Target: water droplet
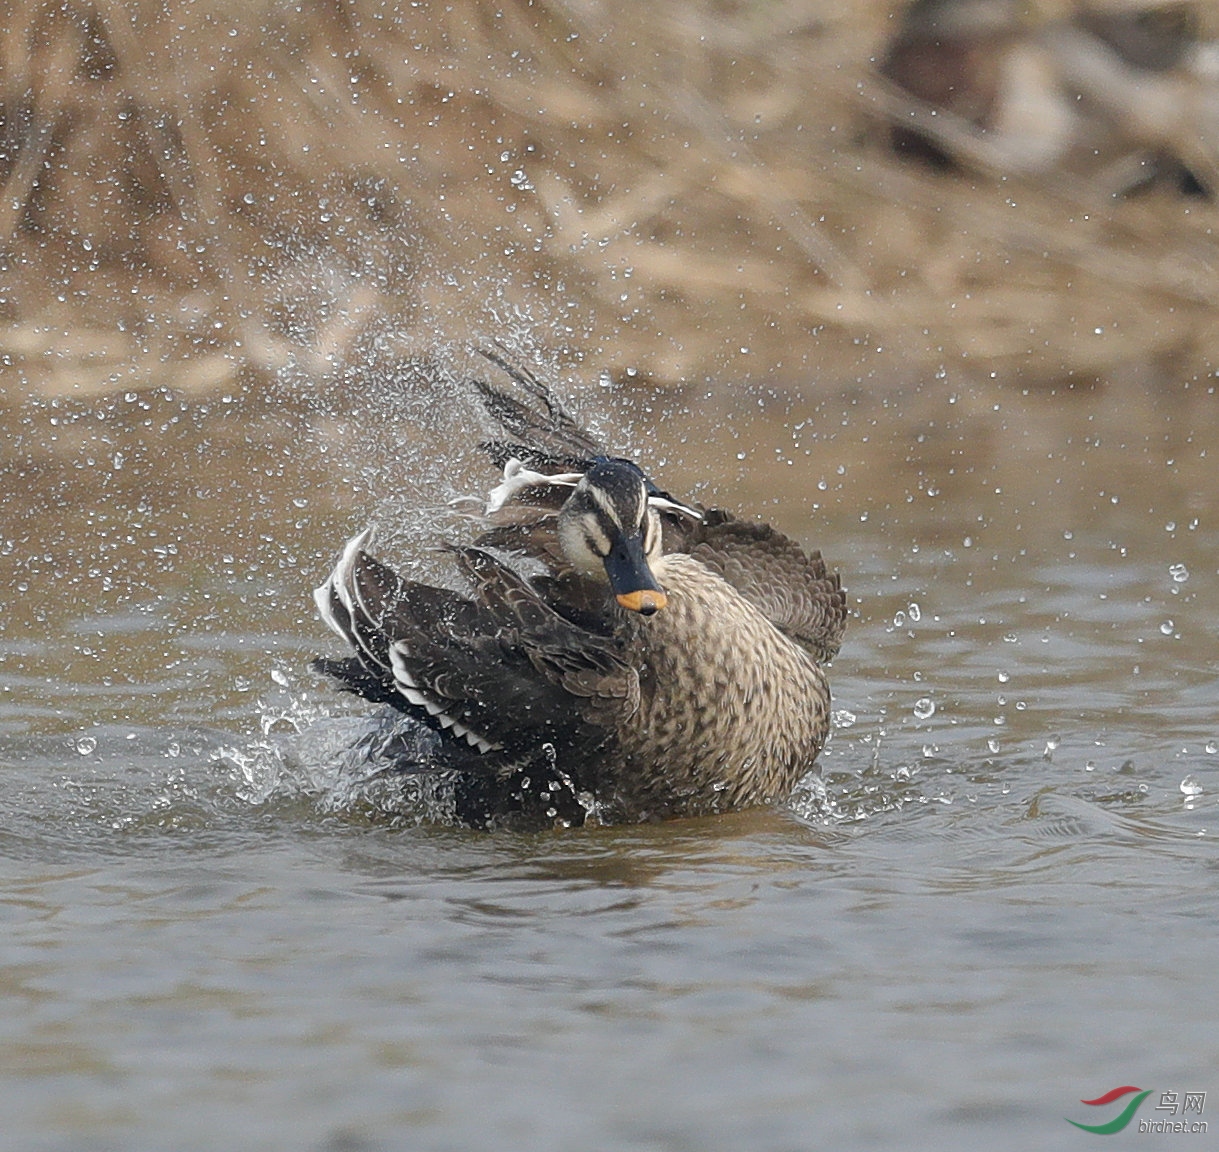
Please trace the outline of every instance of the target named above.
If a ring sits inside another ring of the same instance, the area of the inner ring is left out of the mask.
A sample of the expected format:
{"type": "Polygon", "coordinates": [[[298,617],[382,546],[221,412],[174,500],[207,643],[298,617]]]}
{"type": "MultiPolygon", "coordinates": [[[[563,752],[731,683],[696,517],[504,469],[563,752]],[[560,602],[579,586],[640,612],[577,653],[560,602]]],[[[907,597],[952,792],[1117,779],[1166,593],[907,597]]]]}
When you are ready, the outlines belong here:
{"type": "Polygon", "coordinates": [[[831,717],[832,722],[835,728],[848,728],[854,725],[857,719],[856,715],[845,709],[839,709],[832,712],[831,717]]]}
{"type": "Polygon", "coordinates": [[[85,756],[91,755],[97,749],[97,740],[92,736],[82,736],[77,739],[75,743],[76,750],[80,755],[85,756]]]}
{"type": "Polygon", "coordinates": [[[989,738],[987,741],[988,750],[993,754],[998,753],[1000,749],[1000,744],[997,738],[989,738]]]}
{"type": "Polygon", "coordinates": [[[289,687],[290,683],[286,674],[279,669],[273,669],[270,674],[272,681],[283,687],[289,687]]]}
{"type": "Polygon", "coordinates": [[[1188,797],[1194,797],[1202,794],[1204,790],[1201,784],[1194,775],[1190,774],[1184,777],[1180,783],[1179,787],[1182,794],[1188,797]]]}
{"type": "Polygon", "coordinates": [[[1162,634],[1168,636],[1172,635],[1174,631],[1175,625],[1173,620],[1169,619],[1160,625],[1159,629],[1162,634]]]}
{"type": "Polygon", "coordinates": [[[1178,584],[1186,582],[1190,576],[1187,567],[1184,563],[1176,563],[1171,565],[1168,570],[1173,581],[1178,584]]]}
{"type": "Polygon", "coordinates": [[[1212,740],[1206,743],[1204,749],[1207,754],[1215,755],[1219,751],[1219,742],[1212,740]]]}
{"type": "Polygon", "coordinates": [[[929,697],[922,697],[914,704],[913,711],[914,716],[921,720],[926,720],[933,716],[936,710],[936,705],[929,697]]]}
{"type": "Polygon", "coordinates": [[[921,620],[921,606],[916,602],[911,602],[907,609],[910,621],[917,623],[921,620]]]}
{"type": "Polygon", "coordinates": [[[1000,671],[997,676],[999,683],[1004,684],[1008,683],[1010,679],[1010,675],[1005,671],[1000,671]]]}

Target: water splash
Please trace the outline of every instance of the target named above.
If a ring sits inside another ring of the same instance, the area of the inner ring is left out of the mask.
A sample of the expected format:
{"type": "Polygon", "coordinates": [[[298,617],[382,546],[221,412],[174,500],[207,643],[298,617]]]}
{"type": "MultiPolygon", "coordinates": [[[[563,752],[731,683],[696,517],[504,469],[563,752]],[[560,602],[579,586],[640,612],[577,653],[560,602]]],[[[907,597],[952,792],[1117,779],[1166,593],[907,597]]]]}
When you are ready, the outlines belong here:
{"type": "Polygon", "coordinates": [[[802,820],[824,824],[844,822],[861,818],[841,807],[830,793],[819,769],[814,769],[803,777],[796,785],[786,806],[802,820]]]}
{"type": "Polygon", "coordinates": [[[322,814],[371,815],[394,822],[453,821],[452,778],[440,772],[402,770],[405,764],[424,769],[436,760],[438,737],[414,719],[387,707],[368,715],[332,716],[323,705],[295,686],[288,673],[276,668],[270,675],[277,688],[258,701],[259,735],[242,743],[228,743],[214,750],[210,760],[226,767],[237,799],[252,807],[303,800],[322,814]]]}

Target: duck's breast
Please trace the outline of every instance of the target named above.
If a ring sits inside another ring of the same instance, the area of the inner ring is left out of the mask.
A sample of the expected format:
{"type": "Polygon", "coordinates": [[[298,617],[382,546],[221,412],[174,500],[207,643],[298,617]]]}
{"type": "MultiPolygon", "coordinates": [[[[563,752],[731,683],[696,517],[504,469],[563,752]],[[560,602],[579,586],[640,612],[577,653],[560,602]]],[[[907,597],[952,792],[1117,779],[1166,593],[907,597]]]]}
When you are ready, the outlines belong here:
{"type": "Polygon", "coordinates": [[[783,799],[814,760],[828,731],[829,695],[827,679],[818,665],[725,581],[689,555],[673,553],[662,558],[655,570],[668,595],[668,605],[654,616],[627,621],[640,672],[641,705],[620,739],[626,760],[621,785],[626,794],[666,810],[655,814],[722,810],[783,799]]]}

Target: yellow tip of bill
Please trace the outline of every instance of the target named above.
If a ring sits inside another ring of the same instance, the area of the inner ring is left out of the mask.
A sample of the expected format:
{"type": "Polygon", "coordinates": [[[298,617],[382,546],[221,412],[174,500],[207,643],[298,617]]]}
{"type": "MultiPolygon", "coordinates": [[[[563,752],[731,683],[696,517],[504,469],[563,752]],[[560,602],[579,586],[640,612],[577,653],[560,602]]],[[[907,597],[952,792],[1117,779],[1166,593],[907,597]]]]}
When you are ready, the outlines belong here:
{"type": "Polygon", "coordinates": [[[618,594],[617,599],[618,603],[626,609],[647,615],[665,607],[667,603],[667,596],[663,591],[647,589],[618,594]]]}

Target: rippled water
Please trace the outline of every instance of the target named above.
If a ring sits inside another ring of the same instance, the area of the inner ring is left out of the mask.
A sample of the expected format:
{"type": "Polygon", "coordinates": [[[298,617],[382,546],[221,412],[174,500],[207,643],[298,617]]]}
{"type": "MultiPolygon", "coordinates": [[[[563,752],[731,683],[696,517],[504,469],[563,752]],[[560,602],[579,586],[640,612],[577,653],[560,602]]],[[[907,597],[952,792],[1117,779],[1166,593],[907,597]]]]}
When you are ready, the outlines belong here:
{"type": "MultiPolygon", "coordinates": [[[[837,727],[824,759],[824,790],[811,781],[788,809],[666,825],[519,836],[424,825],[383,786],[361,786],[349,753],[363,711],[304,671],[309,656],[333,649],[307,595],[350,530],[377,515],[404,554],[480,467],[454,448],[443,419],[391,396],[354,411],[243,397],[189,404],[168,390],[95,403],[29,404],[6,415],[0,555],[0,851],[3,855],[3,1116],[12,1147],[44,1149],[539,1149],[1076,1148],[1096,1139],[1064,1122],[1109,1119],[1117,1110],[1080,1104],[1120,1084],[1155,1089],[1139,1114],[1150,1118],[1161,1091],[1219,1091],[1214,1030],[1219,725],[1216,629],[1219,539],[1215,396],[1206,384],[1180,394],[1026,394],[945,384],[933,391],[806,400],[754,391],[720,399],[582,394],[585,411],[635,422],[630,437],[668,487],[763,515],[827,555],[842,570],[856,613],[833,673],[837,727]]],[[[1207,1138],[1135,1135],[1124,1138],[1202,1146],[1207,1138]]]]}

